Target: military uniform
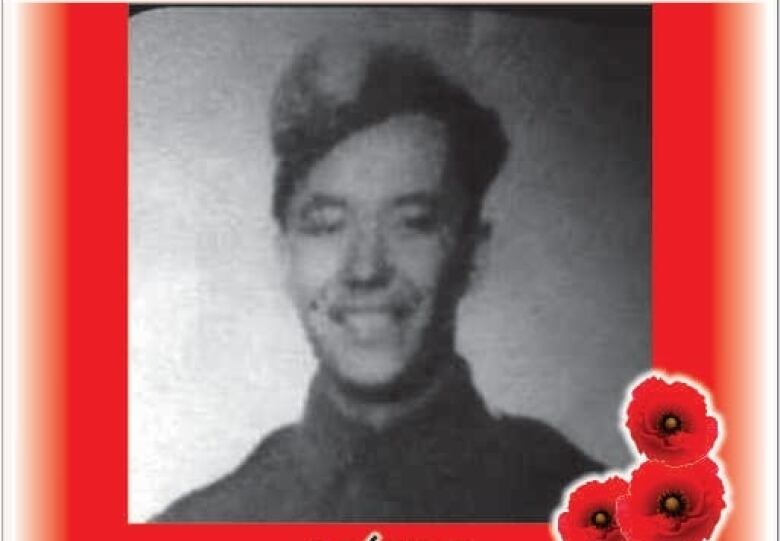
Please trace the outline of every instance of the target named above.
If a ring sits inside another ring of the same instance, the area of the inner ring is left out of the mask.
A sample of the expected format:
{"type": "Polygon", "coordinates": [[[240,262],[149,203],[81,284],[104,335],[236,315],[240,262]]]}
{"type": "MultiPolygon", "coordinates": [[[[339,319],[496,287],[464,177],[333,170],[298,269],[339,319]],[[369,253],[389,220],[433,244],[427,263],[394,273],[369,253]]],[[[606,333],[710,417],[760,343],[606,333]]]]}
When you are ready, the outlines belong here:
{"type": "Polygon", "coordinates": [[[302,422],[276,430],[232,473],[217,482],[182,498],[154,520],[161,522],[187,522],[406,521],[511,521],[546,522],[559,502],[563,488],[580,475],[602,468],[557,432],[541,422],[526,418],[490,416],[472,383],[464,362],[431,402],[380,432],[344,416],[321,390],[315,378],[302,422]]]}

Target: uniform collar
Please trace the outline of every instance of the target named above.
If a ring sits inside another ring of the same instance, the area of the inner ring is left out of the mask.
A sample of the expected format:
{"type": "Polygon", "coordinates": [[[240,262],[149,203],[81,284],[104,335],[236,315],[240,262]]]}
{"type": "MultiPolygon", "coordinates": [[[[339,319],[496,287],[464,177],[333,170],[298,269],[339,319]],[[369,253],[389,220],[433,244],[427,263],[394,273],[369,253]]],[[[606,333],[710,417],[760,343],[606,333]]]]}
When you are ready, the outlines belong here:
{"type": "Polygon", "coordinates": [[[346,408],[341,404],[337,405],[329,394],[326,376],[320,372],[316,374],[311,384],[302,422],[303,433],[309,438],[311,443],[323,451],[327,448],[345,455],[351,455],[357,450],[366,446],[385,445],[398,446],[412,438],[417,446],[425,439],[440,439],[446,435],[454,436],[461,428],[479,425],[490,418],[482,400],[473,385],[470,370],[465,360],[453,354],[446,364],[422,396],[411,397],[407,400],[418,402],[390,404],[390,419],[379,429],[360,421],[361,415],[356,409],[364,406],[358,401],[351,401],[346,408]]]}

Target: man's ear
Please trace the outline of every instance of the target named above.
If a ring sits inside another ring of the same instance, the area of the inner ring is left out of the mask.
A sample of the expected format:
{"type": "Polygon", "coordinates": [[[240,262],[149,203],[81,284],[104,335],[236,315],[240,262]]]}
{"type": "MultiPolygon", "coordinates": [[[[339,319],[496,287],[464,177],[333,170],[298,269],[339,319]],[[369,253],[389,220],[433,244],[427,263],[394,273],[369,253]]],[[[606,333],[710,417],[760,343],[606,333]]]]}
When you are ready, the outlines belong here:
{"type": "Polygon", "coordinates": [[[462,298],[471,290],[477,286],[483,274],[487,261],[488,247],[492,232],[492,226],[489,222],[480,220],[466,235],[455,254],[451,285],[458,299],[462,298]]]}
{"type": "Polygon", "coordinates": [[[478,225],[477,232],[476,249],[480,249],[480,246],[488,244],[492,236],[493,226],[492,228],[492,223],[486,220],[480,220],[478,225]]]}
{"type": "Polygon", "coordinates": [[[485,275],[489,260],[489,250],[493,229],[491,222],[484,220],[480,220],[475,232],[472,249],[471,260],[471,267],[469,275],[470,287],[477,287],[485,275]]]}
{"type": "Polygon", "coordinates": [[[282,226],[278,225],[274,235],[274,246],[275,258],[278,274],[280,278],[281,284],[287,294],[291,295],[291,289],[289,279],[291,275],[292,263],[291,258],[292,258],[290,242],[286,232],[282,226]]]}

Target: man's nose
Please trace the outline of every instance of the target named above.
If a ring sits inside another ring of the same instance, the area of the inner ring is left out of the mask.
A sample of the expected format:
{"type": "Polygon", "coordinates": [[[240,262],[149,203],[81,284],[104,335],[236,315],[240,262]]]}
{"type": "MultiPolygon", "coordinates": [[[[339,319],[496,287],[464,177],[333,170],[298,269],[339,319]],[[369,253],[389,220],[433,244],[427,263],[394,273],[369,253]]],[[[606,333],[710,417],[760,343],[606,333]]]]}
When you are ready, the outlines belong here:
{"type": "Polygon", "coordinates": [[[366,288],[381,287],[388,283],[392,275],[392,266],[388,256],[386,243],[383,234],[376,225],[368,225],[359,229],[351,240],[348,250],[344,272],[345,280],[350,287],[366,288]]]}

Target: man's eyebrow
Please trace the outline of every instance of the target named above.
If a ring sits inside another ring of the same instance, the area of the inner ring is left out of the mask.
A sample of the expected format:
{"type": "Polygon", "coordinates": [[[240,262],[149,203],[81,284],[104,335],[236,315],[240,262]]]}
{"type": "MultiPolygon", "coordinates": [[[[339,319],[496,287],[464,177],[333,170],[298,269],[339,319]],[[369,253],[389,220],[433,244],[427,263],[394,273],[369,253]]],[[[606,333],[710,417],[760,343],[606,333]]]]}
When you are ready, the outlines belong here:
{"type": "Polygon", "coordinates": [[[416,205],[422,205],[433,206],[438,204],[441,199],[441,193],[430,191],[418,191],[399,196],[394,201],[395,206],[416,205]]]}
{"type": "Polygon", "coordinates": [[[328,194],[316,192],[308,196],[301,208],[305,210],[318,207],[329,206],[346,207],[346,202],[343,198],[328,194]]]}

